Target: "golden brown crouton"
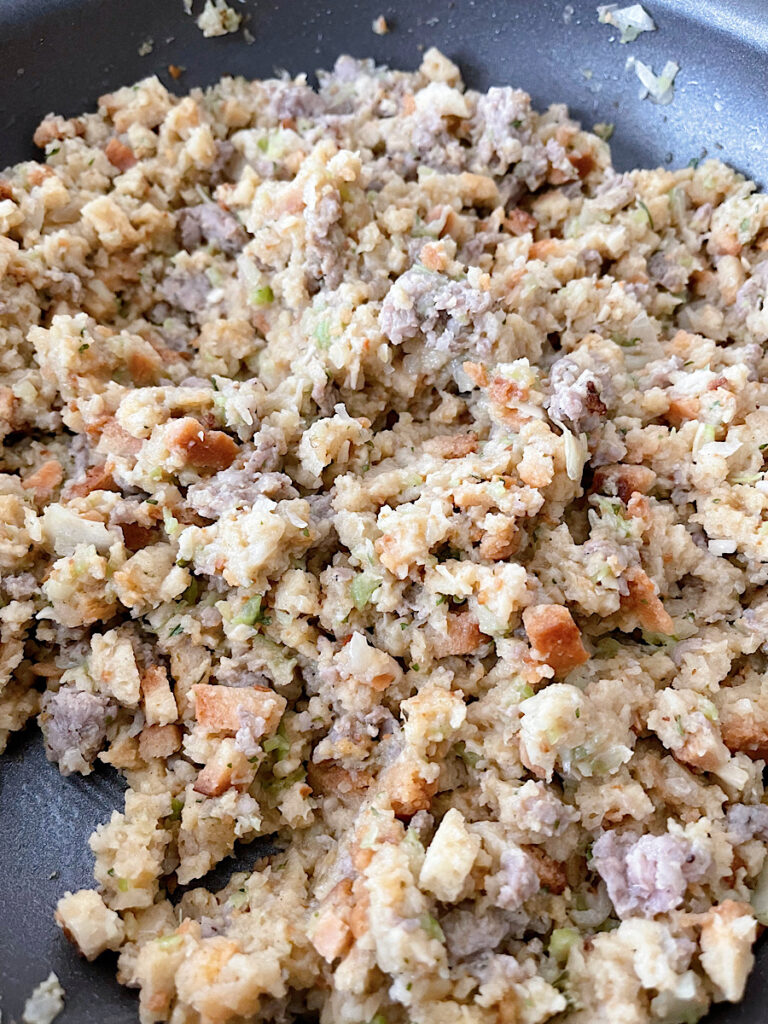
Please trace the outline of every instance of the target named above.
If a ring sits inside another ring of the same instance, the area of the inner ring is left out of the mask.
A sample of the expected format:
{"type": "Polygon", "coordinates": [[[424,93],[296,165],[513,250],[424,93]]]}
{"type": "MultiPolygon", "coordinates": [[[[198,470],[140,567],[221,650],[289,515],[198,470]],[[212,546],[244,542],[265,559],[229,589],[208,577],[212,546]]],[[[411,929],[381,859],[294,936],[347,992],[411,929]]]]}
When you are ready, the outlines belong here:
{"type": "Polygon", "coordinates": [[[539,879],[541,886],[556,895],[562,894],[567,885],[567,876],[565,865],[549,856],[541,847],[533,845],[527,845],[522,847],[532,860],[534,869],[539,879]]]}
{"type": "Polygon", "coordinates": [[[428,810],[438,785],[438,780],[428,781],[419,773],[420,765],[414,761],[399,759],[387,771],[384,781],[392,809],[398,818],[408,820],[421,810],[428,810]]]}
{"type": "Polygon", "coordinates": [[[513,208],[507,215],[505,225],[510,232],[515,235],[521,235],[525,233],[534,231],[538,224],[537,220],[529,213],[519,208],[513,208]]]}
{"type": "Polygon", "coordinates": [[[79,118],[66,119],[59,115],[51,114],[44,118],[34,132],[33,141],[37,147],[44,148],[49,142],[83,135],[85,131],[85,122],[79,118]]]}
{"type": "Polygon", "coordinates": [[[22,484],[24,488],[35,492],[35,496],[39,501],[49,498],[61,483],[63,478],[63,470],[61,464],[54,458],[43,463],[32,473],[23,480],[22,484]]]}
{"type": "Polygon", "coordinates": [[[666,611],[657,593],[655,585],[640,567],[635,566],[629,569],[624,577],[630,593],[621,597],[621,606],[642,628],[652,632],[671,635],[674,629],[674,623],[671,617],[666,611]]]}
{"type": "Polygon", "coordinates": [[[448,459],[455,458],[460,458],[477,451],[478,437],[473,431],[465,434],[447,435],[441,435],[428,439],[424,445],[424,450],[433,455],[448,459]]]}
{"type": "Polygon", "coordinates": [[[111,470],[105,462],[88,469],[83,480],[79,482],[68,484],[65,490],[65,495],[67,499],[86,496],[95,490],[105,490],[114,491],[118,489],[113,479],[111,470]]]}
{"type": "Polygon", "coordinates": [[[317,764],[310,762],[308,766],[308,780],[313,792],[323,795],[334,794],[343,801],[345,797],[363,794],[369,787],[373,780],[372,776],[364,770],[349,770],[328,760],[317,764]]]}
{"type": "Polygon", "coordinates": [[[216,797],[221,795],[232,786],[232,772],[231,765],[223,764],[214,759],[201,770],[193,787],[194,791],[208,797],[216,797]]]}
{"type": "Polygon", "coordinates": [[[198,421],[190,417],[184,417],[176,422],[168,435],[169,447],[184,452],[188,463],[197,469],[204,469],[218,471],[228,468],[237,456],[239,449],[233,439],[221,431],[203,429],[198,421]]]}
{"type": "Polygon", "coordinates": [[[768,714],[763,707],[753,702],[748,710],[741,700],[737,706],[726,706],[721,709],[721,733],[723,741],[732,753],[743,753],[754,760],[768,760],[768,714]]]}
{"type": "Polygon", "coordinates": [[[278,726],[286,706],[286,699],[271,690],[255,687],[231,687],[222,685],[198,684],[191,688],[194,694],[197,722],[210,732],[220,732],[234,735],[241,726],[240,712],[244,711],[264,720],[263,735],[274,733],[278,726]]]}
{"type": "Polygon", "coordinates": [[[137,160],[132,149],[119,140],[117,137],[112,137],[105,148],[105,154],[110,163],[123,173],[137,164],[137,160]]]}
{"type": "Polygon", "coordinates": [[[613,464],[600,467],[595,471],[593,485],[596,492],[612,495],[616,495],[627,505],[633,493],[647,494],[656,481],[656,473],[648,467],[636,465],[613,464]]]}
{"type": "Polygon", "coordinates": [[[140,685],[144,712],[146,720],[150,725],[158,724],[162,725],[169,724],[175,721],[178,714],[175,698],[172,692],[165,668],[160,665],[154,665],[145,669],[141,676],[140,685]]]}
{"type": "Polygon", "coordinates": [[[321,957],[328,963],[346,954],[352,945],[353,937],[349,922],[352,909],[352,880],[346,877],[334,887],[321,904],[312,928],[311,942],[321,957]]]}
{"type": "Polygon", "coordinates": [[[152,758],[165,758],[170,756],[181,747],[181,732],[179,726],[174,724],[167,725],[151,725],[144,728],[139,737],[139,751],[143,760],[148,760],[152,758]]]}
{"type": "Polygon", "coordinates": [[[588,660],[589,655],[583,645],[580,631],[567,608],[559,605],[538,605],[526,608],[523,613],[523,623],[533,648],[544,661],[551,666],[557,675],[565,675],[574,668],[588,660]]]}
{"type": "Polygon", "coordinates": [[[446,621],[446,632],[436,636],[433,647],[435,656],[441,658],[456,655],[462,655],[474,652],[486,637],[481,633],[476,618],[472,613],[467,611],[458,613],[449,612],[446,621]]]}

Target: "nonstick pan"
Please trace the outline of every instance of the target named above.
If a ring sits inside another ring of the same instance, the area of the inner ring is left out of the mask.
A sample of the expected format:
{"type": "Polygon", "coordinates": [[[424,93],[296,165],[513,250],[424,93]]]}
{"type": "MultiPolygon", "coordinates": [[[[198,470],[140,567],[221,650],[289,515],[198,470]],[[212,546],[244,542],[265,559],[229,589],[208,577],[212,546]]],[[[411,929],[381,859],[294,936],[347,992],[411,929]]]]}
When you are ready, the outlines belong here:
{"type": "MultiPolygon", "coordinates": [[[[232,0],[246,17],[252,44],[242,34],[205,40],[177,0],[0,0],[0,167],[35,155],[30,138],[41,117],[52,110],[69,116],[93,107],[99,94],[153,73],[178,90],[208,84],[227,73],[263,78],[282,68],[294,73],[331,65],[341,51],[408,69],[417,66],[424,48],[435,44],[461,65],[468,83],[477,88],[510,83],[529,90],[537,107],[564,100],[587,128],[598,122],[614,122],[613,151],[617,167],[681,165],[707,154],[723,158],[764,185],[768,185],[767,83],[768,79],[768,11],[763,0],[644,0],[659,29],[623,47],[615,30],[598,23],[595,0],[303,0],[232,0]],[[630,54],[660,69],[668,58],[680,63],[673,104],[663,107],[638,99],[639,83],[624,61],[630,54]],[[392,30],[382,37],[373,33],[371,21],[383,13],[392,30]],[[169,63],[187,68],[178,85],[168,76],[169,63]]],[[[92,884],[92,861],[86,837],[122,803],[120,779],[100,768],[89,778],[64,778],[46,761],[34,727],[12,740],[0,771],[0,1006],[4,1021],[20,1020],[25,997],[53,969],[67,992],[67,1005],[56,1024],[132,1024],[138,1019],[136,996],[116,984],[113,960],[103,957],[93,965],[81,962],[53,923],[53,907],[63,892],[92,884]]],[[[715,1009],[707,1020],[721,1024],[765,1024],[768,1010],[762,992],[768,983],[768,946],[762,943],[744,1003],[715,1009]]],[[[251,865],[265,847],[254,844],[241,854],[239,866],[251,865]]],[[[221,885],[235,865],[231,859],[220,867],[221,885]]]]}

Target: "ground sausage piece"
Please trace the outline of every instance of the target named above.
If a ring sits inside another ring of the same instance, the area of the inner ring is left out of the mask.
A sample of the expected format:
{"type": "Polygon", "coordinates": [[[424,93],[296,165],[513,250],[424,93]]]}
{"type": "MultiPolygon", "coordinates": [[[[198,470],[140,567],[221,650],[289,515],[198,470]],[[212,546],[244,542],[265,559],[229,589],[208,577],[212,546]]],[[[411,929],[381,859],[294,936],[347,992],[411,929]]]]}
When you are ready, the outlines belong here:
{"type": "Polygon", "coordinates": [[[607,413],[607,406],[602,397],[607,388],[607,382],[588,369],[582,370],[577,363],[568,357],[564,357],[553,364],[550,374],[550,383],[551,395],[548,405],[549,417],[557,422],[569,425],[575,433],[589,432],[597,428],[607,413]]]}
{"type": "Polygon", "coordinates": [[[755,838],[768,842],[768,805],[764,804],[749,805],[743,804],[736,804],[728,808],[727,815],[727,828],[731,839],[735,844],[743,843],[755,838]]]}
{"type": "Polygon", "coordinates": [[[169,274],[158,288],[159,293],[170,305],[187,313],[199,313],[205,308],[211,288],[211,283],[205,274],[187,274],[181,272],[173,274],[169,274]]]}
{"type": "Polygon", "coordinates": [[[593,846],[593,861],[598,872],[604,880],[617,913],[622,918],[638,914],[649,917],[676,909],[682,902],[688,883],[699,881],[705,877],[710,865],[709,855],[695,848],[691,840],[667,834],[638,836],[630,832],[621,834],[611,831],[601,836],[593,846]]]}
{"type": "Polygon", "coordinates": [[[481,358],[487,358],[499,332],[499,324],[491,311],[492,299],[489,293],[473,287],[466,281],[454,281],[417,265],[409,270],[394,282],[383,302],[379,318],[381,330],[393,344],[400,345],[421,335],[429,348],[445,352],[456,352],[463,348],[472,350],[481,358]]]}
{"type": "Polygon", "coordinates": [[[518,910],[527,899],[539,891],[541,884],[537,870],[537,862],[517,845],[513,844],[501,854],[501,867],[498,876],[500,884],[496,905],[511,911],[518,910]]]}
{"type": "Polygon", "coordinates": [[[217,203],[204,203],[182,210],[179,216],[179,227],[182,246],[189,251],[199,246],[204,242],[214,245],[223,253],[233,255],[240,251],[246,243],[248,236],[234,215],[223,209],[217,203]]]}
{"type": "Polygon", "coordinates": [[[239,450],[235,441],[222,431],[212,431],[203,429],[197,420],[189,416],[177,421],[168,437],[169,448],[185,452],[188,463],[196,469],[209,469],[220,471],[228,468],[237,456],[239,450]]]}
{"type": "Polygon", "coordinates": [[[539,605],[527,608],[523,613],[523,622],[531,644],[536,651],[554,670],[557,675],[564,675],[590,658],[582,643],[580,631],[567,608],[559,605],[539,605]]]}
{"type": "Polygon", "coordinates": [[[47,756],[50,760],[58,762],[61,773],[67,775],[76,772],[87,774],[91,769],[91,764],[103,745],[106,735],[107,720],[110,703],[105,697],[65,686],[56,693],[47,693],[43,698],[40,722],[44,737],[47,756]]]}

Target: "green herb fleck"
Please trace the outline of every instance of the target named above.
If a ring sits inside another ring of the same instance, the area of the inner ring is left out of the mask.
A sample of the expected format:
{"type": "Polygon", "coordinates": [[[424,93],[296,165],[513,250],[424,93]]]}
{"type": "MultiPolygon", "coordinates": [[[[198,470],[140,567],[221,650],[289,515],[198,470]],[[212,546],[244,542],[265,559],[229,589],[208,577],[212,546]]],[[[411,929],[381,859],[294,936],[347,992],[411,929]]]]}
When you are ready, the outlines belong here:
{"type": "Polygon", "coordinates": [[[647,206],[643,200],[638,199],[638,204],[644,212],[647,218],[651,230],[655,230],[654,223],[650,212],[647,206]]]}
{"type": "Polygon", "coordinates": [[[250,300],[251,304],[260,307],[271,304],[274,300],[274,294],[272,289],[269,285],[253,290],[250,296],[250,300]]]}
{"type": "Polygon", "coordinates": [[[178,623],[169,633],[169,638],[176,636],[183,632],[183,627],[181,623],[178,623]]]}

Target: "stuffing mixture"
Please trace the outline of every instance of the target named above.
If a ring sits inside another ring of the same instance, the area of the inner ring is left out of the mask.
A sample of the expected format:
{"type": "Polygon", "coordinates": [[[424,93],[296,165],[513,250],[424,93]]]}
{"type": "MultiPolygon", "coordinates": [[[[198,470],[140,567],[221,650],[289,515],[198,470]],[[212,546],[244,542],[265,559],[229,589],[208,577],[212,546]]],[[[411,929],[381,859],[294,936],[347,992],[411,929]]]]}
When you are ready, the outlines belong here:
{"type": "Polygon", "coordinates": [[[101,98],[97,114],[45,117],[34,138],[46,156],[0,175],[0,350],[2,739],[37,715],[50,759],[67,775],[110,764],[128,780],[124,806],[92,835],[96,887],[62,896],[56,921],[87,958],[118,950],[118,979],[138,991],[141,1024],[231,1024],[312,1020],[328,1024],[674,1024],[699,1020],[711,1002],[742,997],[760,924],[768,922],[768,812],[762,781],[768,734],[768,198],[723,163],[616,174],[604,140],[579,128],[560,104],[539,115],[516,88],[465,91],[456,65],[433,49],[413,74],[342,56],[314,92],[303,80],[231,80],[177,99],[155,77],[101,98]],[[257,837],[271,837],[272,851],[222,887],[207,872],[257,837]]]}

